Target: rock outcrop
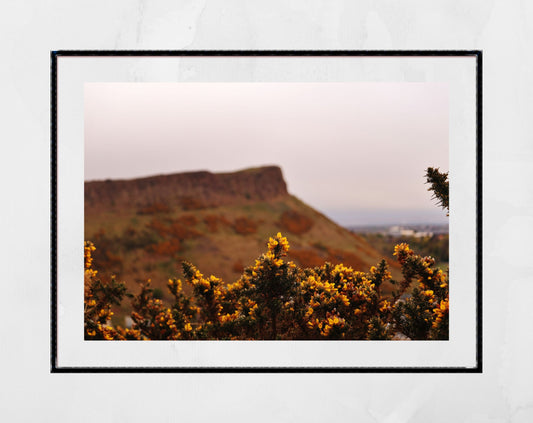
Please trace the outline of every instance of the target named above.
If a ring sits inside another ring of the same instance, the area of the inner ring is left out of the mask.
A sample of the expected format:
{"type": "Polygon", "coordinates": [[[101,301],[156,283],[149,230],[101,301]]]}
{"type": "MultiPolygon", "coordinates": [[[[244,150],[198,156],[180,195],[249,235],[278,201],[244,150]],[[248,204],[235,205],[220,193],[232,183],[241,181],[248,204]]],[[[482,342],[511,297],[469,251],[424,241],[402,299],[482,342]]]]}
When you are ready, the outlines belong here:
{"type": "Polygon", "coordinates": [[[244,204],[250,202],[265,201],[278,199],[288,195],[287,188],[280,168],[276,166],[269,166],[228,173],[214,173],[202,171],[163,175],[127,180],[110,180],[85,182],[85,211],[92,209],[144,208],[162,204],[169,207],[196,208],[213,207],[230,204],[244,204]]]}

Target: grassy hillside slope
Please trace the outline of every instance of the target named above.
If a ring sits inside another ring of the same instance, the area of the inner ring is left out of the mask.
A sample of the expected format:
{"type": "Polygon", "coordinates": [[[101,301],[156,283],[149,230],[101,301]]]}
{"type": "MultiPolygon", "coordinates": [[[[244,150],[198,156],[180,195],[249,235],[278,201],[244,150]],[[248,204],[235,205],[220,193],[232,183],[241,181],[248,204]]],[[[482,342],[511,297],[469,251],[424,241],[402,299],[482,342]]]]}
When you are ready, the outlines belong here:
{"type": "MultiPolygon", "coordinates": [[[[241,275],[244,268],[252,264],[257,257],[265,251],[268,238],[280,231],[290,242],[289,258],[304,267],[314,267],[327,262],[347,264],[357,270],[367,270],[380,261],[383,256],[362,238],[341,227],[300,200],[286,192],[284,181],[270,180],[263,181],[271,186],[277,183],[284,185],[269,198],[254,187],[253,195],[236,196],[234,192],[224,198],[223,187],[218,187],[217,195],[224,200],[208,203],[202,195],[209,189],[200,186],[197,192],[189,190],[186,197],[175,196],[176,201],[166,201],[164,196],[159,195],[156,201],[123,202],[119,207],[111,202],[98,202],[98,195],[92,193],[89,203],[86,195],[85,220],[85,239],[93,241],[97,249],[94,253],[94,266],[104,279],[116,274],[118,281],[126,282],[130,290],[137,292],[136,284],[150,279],[158,295],[165,299],[170,299],[165,286],[169,278],[181,277],[181,262],[185,260],[193,263],[206,275],[212,274],[229,283],[234,281],[241,275]]],[[[158,181],[162,192],[170,192],[164,179],[158,181]]],[[[399,272],[394,262],[389,261],[394,278],[399,272]]],[[[151,192],[159,189],[157,184],[150,184],[151,192]]],[[[246,183],[238,183],[239,189],[247,189],[246,183]]],[[[124,190],[128,190],[128,185],[121,181],[124,190]]],[[[131,183],[138,188],[138,179],[131,183]]],[[[142,190],[136,195],[142,197],[142,190]]],[[[261,169],[253,170],[260,173],[261,169]]]]}

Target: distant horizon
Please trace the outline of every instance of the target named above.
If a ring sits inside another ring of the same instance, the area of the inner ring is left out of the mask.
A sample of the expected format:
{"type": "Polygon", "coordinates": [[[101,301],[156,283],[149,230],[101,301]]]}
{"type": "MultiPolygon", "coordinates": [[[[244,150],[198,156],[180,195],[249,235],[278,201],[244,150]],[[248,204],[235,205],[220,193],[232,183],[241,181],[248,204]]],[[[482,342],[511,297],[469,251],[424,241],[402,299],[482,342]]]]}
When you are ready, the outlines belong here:
{"type": "Polygon", "coordinates": [[[436,205],[435,213],[424,210],[391,210],[387,209],[375,210],[354,210],[342,212],[334,211],[318,210],[336,223],[343,227],[386,226],[393,226],[397,225],[401,226],[416,225],[447,225],[449,219],[444,211],[441,212],[436,205]]]}

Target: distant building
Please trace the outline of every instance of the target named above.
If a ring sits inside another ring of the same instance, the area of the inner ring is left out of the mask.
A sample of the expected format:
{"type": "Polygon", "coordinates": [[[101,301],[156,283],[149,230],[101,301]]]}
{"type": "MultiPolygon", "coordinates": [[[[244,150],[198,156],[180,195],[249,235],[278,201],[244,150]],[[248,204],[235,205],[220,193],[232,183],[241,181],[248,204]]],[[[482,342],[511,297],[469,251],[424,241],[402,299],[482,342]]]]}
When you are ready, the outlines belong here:
{"type": "Polygon", "coordinates": [[[415,232],[414,237],[418,238],[431,237],[434,235],[433,232],[425,231],[421,231],[419,232],[415,232]]]}
{"type": "Polygon", "coordinates": [[[400,226],[393,226],[389,228],[389,235],[396,236],[412,236],[416,233],[415,232],[414,230],[405,228],[400,226]]]}
{"type": "Polygon", "coordinates": [[[390,227],[387,234],[391,236],[395,236],[400,237],[398,236],[413,237],[420,238],[433,236],[433,233],[428,231],[418,231],[418,232],[413,229],[411,229],[396,225],[390,227]]]}

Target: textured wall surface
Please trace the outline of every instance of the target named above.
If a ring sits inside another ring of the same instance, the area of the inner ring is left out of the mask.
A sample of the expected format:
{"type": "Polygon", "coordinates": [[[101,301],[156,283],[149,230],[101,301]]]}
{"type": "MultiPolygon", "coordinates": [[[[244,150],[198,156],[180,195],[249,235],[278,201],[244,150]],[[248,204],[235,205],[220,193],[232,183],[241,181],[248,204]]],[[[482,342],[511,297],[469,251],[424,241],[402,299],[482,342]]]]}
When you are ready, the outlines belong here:
{"type": "Polygon", "coordinates": [[[532,121],[533,79],[531,48],[533,41],[533,3],[524,0],[420,1],[209,1],[104,1],[78,2],[66,1],[3,1],[0,17],[2,62],[0,73],[2,83],[0,136],[4,147],[0,167],[3,197],[1,218],[2,296],[0,335],[0,413],[5,421],[175,421],[258,421],[457,422],[533,422],[532,306],[533,291],[531,245],[533,226],[533,172],[532,121]],[[49,54],[58,49],[482,49],[484,56],[484,190],[484,373],[472,375],[423,375],[419,374],[261,375],[89,375],[49,374],[49,54]]]}

